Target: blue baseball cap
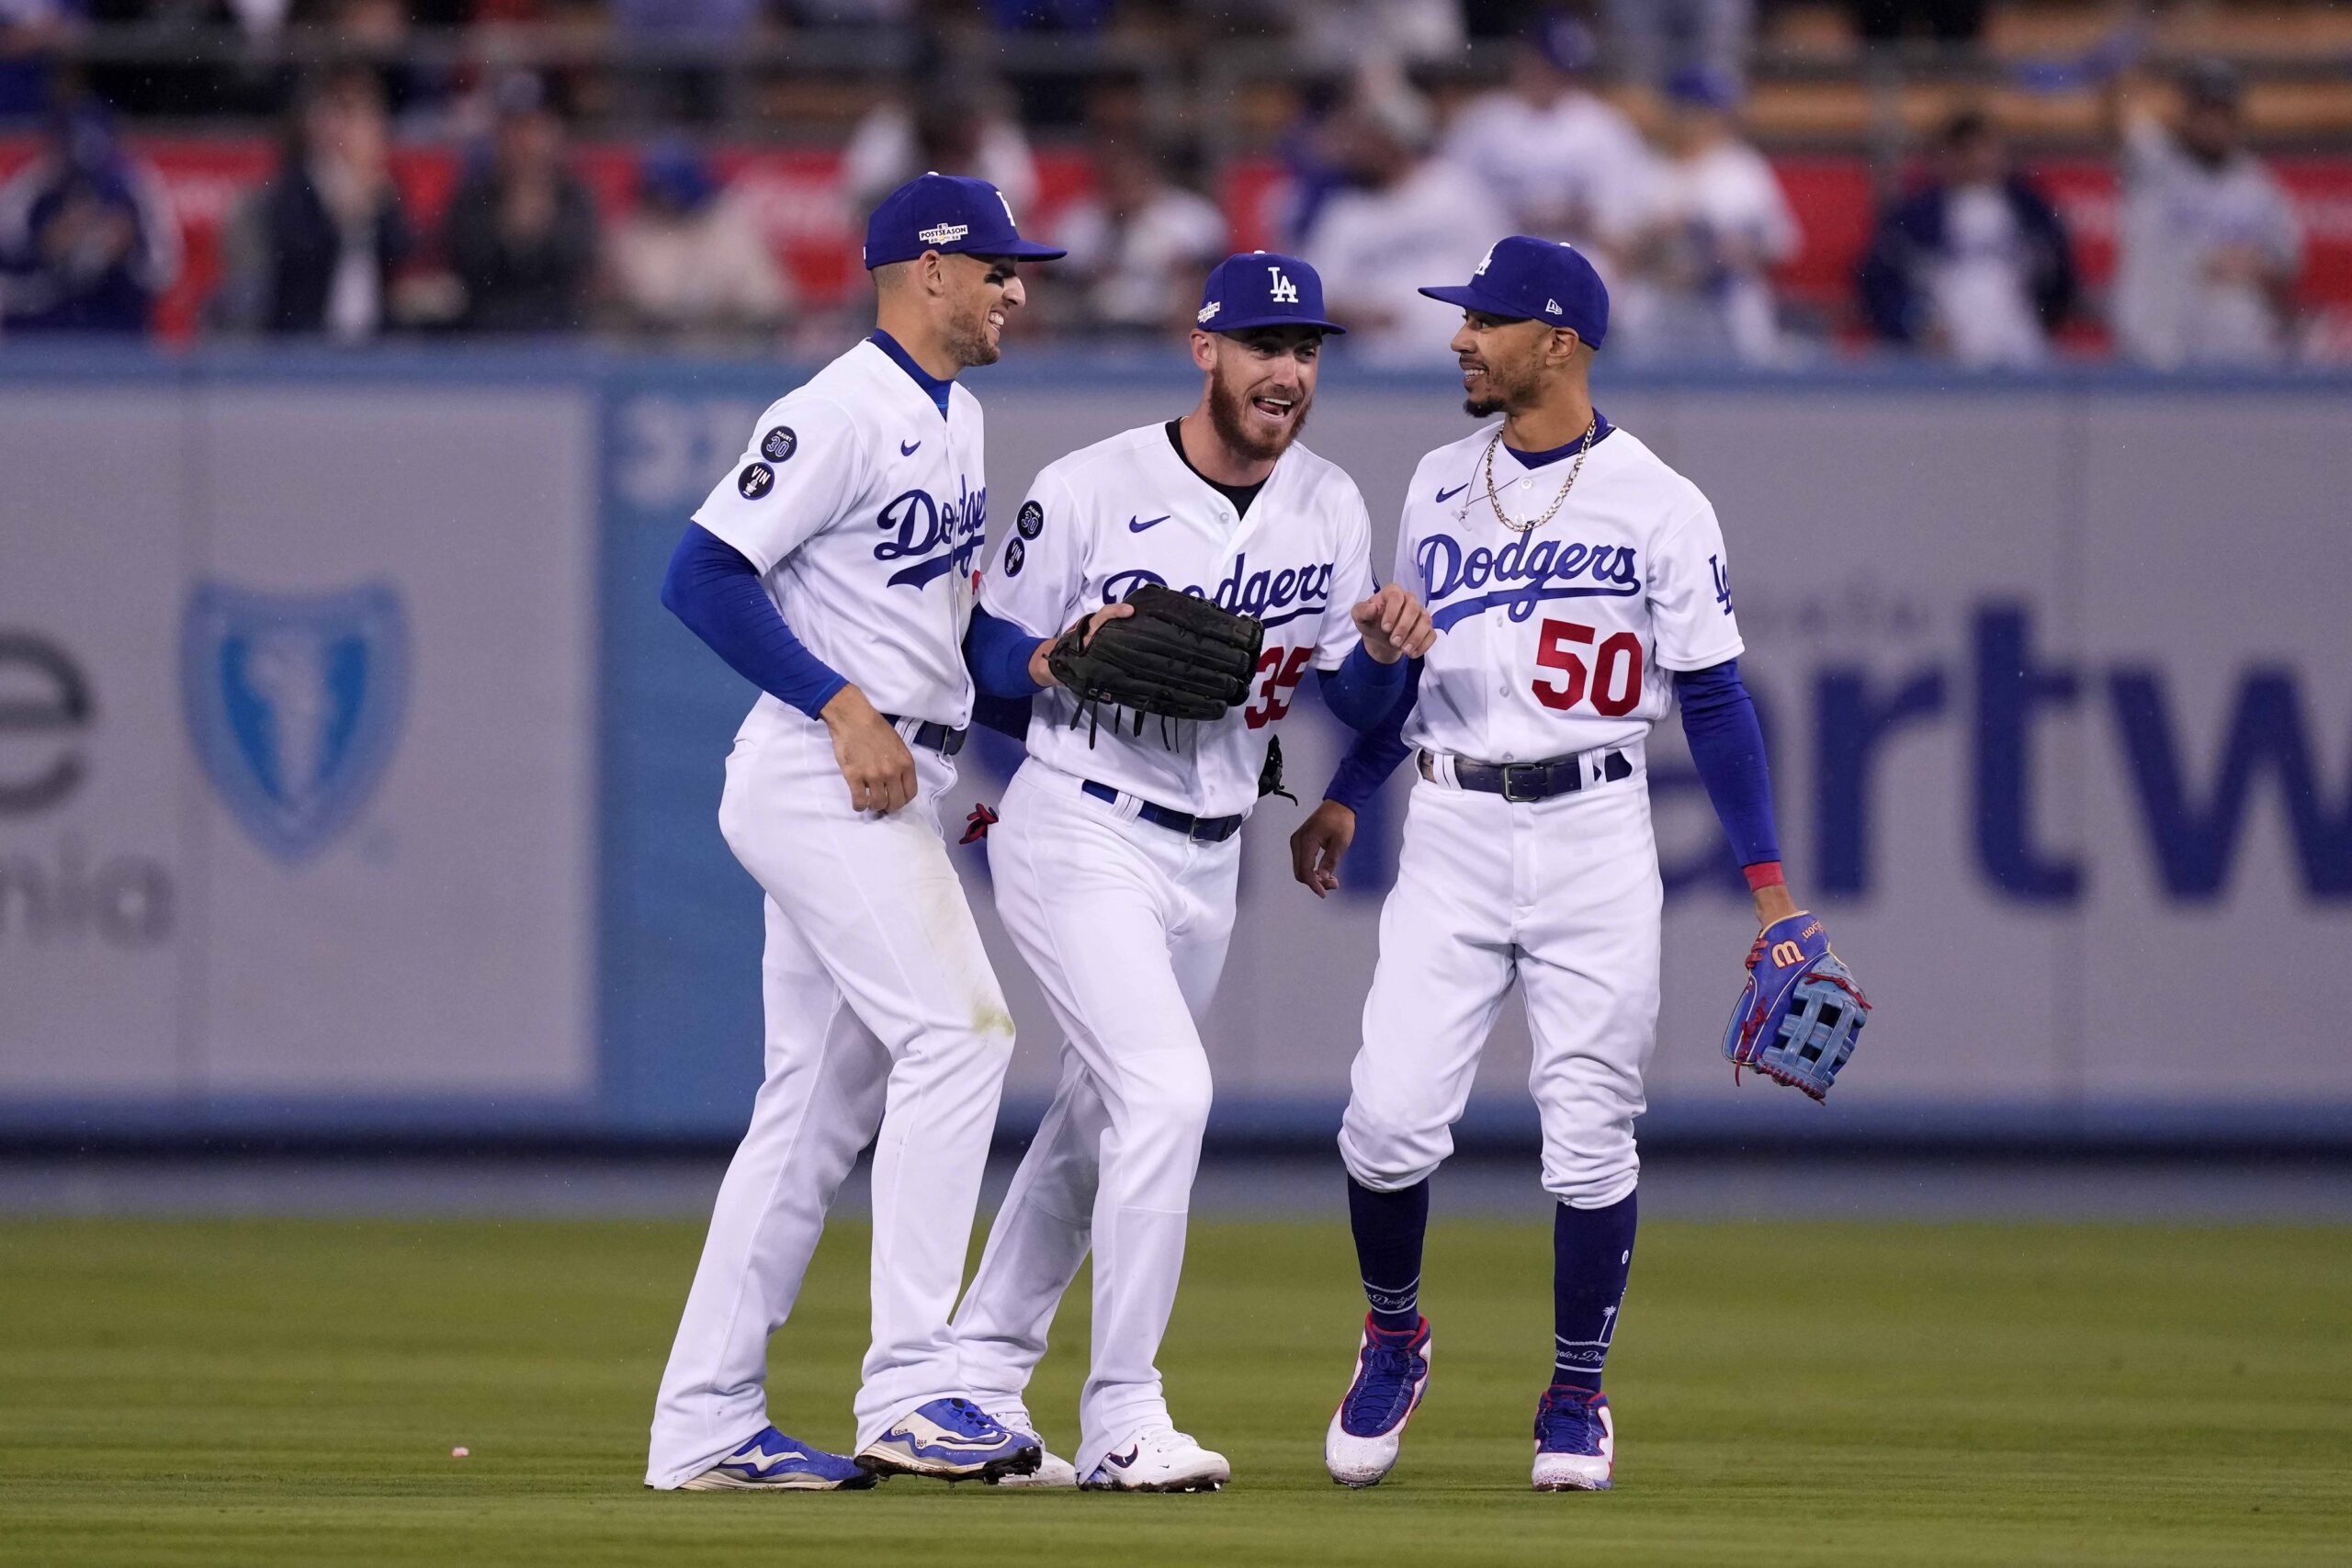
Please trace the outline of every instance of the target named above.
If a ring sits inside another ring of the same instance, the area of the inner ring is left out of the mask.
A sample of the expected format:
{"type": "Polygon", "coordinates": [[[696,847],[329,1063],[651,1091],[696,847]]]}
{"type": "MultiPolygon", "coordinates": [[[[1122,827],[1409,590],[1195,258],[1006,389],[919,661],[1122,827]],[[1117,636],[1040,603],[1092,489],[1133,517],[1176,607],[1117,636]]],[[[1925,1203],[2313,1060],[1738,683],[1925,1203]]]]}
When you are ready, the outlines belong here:
{"type": "Polygon", "coordinates": [[[1591,263],[1570,244],[1516,234],[1493,244],[1465,286],[1420,288],[1422,295],[1471,310],[1510,319],[1526,319],[1576,331],[1582,342],[1598,349],[1606,334],[1610,305],[1606,288],[1591,263]]]}
{"type": "Polygon", "coordinates": [[[985,180],[929,172],[910,179],[885,197],[869,217],[863,251],[866,269],[917,258],[928,251],[989,257],[1048,260],[1063,257],[1068,252],[1023,239],[1018,232],[1009,204],[997,188],[985,180]]]}
{"type": "Polygon", "coordinates": [[[1225,333],[1272,326],[1304,326],[1343,336],[1346,329],[1324,318],[1324,290],[1315,267],[1300,258],[1279,253],[1257,251],[1231,255],[1209,273],[1195,321],[1199,330],[1225,333]]]}

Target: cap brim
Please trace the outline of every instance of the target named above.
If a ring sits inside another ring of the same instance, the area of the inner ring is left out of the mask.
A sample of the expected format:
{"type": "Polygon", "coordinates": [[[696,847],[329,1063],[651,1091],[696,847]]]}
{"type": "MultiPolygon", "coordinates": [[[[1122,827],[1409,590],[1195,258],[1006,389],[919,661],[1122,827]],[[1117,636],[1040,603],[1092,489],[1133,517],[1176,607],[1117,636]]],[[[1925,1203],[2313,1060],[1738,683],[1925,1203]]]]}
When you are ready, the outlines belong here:
{"type": "Polygon", "coordinates": [[[991,243],[983,248],[976,248],[965,254],[992,257],[1044,261],[1065,258],[1068,251],[1021,238],[1016,238],[1009,243],[991,243]]]}
{"type": "Polygon", "coordinates": [[[1532,318],[1513,305],[1499,299],[1473,286],[1420,287],[1418,292],[1424,296],[1467,310],[1510,320],[1528,320],[1532,318]]]}
{"type": "Polygon", "coordinates": [[[1275,315],[1256,319],[1238,319],[1203,329],[1220,334],[1230,334],[1266,328],[1291,326],[1317,329],[1329,335],[1346,335],[1347,329],[1335,322],[1318,319],[1294,315],[1275,315]]]}

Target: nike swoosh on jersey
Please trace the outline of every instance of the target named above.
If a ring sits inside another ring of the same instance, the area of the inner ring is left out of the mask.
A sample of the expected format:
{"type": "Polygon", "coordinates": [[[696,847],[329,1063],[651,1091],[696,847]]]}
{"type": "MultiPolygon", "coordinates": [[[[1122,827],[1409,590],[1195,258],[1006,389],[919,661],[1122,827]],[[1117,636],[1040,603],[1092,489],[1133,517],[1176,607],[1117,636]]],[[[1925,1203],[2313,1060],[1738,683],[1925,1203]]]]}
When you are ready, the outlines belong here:
{"type": "Polygon", "coordinates": [[[901,442],[899,448],[901,456],[911,456],[923,443],[920,440],[910,443],[901,442]]]}
{"type": "Polygon", "coordinates": [[[1169,519],[1171,514],[1161,514],[1149,520],[1140,520],[1132,514],[1127,525],[1132,533],[1140,533],[1146,531],[1169,519]]]}
{"type": "Polygon", "coordinates": [[[1466,480],[1463,485],[1457,486],[1451,490],[1440,489],[1435,498],[1436,502],[1442,504],[1468,488],[1466,480]]]}

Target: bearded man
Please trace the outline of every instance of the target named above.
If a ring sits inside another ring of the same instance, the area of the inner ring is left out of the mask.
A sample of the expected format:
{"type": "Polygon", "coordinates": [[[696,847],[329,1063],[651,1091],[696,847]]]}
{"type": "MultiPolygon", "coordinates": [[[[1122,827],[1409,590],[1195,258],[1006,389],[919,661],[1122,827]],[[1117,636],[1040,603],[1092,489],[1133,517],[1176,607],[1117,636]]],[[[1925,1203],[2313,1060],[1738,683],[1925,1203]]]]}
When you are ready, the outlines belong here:
{"type": "Polygon", "coordinates": [[[1009,787],[989,850],[999,910],[1066,1035],[1057,1093],[1010,1188],[978,1273],[954,1319],[970,1395],[1008,1432],[1036,1432],[1023,1398],[1057,1306],[1091,1247],[1095,1251],[1092,1369],[1082,1393],[1075,1465],[1048,1453],[1036,1472],[1004,1483],[1162,1492],[1213,1492],[1230,1479],[1227,1461],[1174,1427],[1155,1361],[1178,1289],[1191,1190],[1212,1092],[1201,1026],[1224,962],[1235,914],[1240,828],[1261,794],[1274,733],[1309,665],[1317,670],[1327,706],[1358,728],[1374,723],[1402,697],[1407,658],[1421,656],[1434,636],[1422,606],[1403,587],[1376,588],[1369,562],[1369,517],[1354,482],[1295,441],[1311,407],[1328,321],[1316,271],[1291,255],[1250,252],[1225,260],[1210,276],[1189,342],[1204,393],[1189,414],[1124,433],[1057,460],[1038,475],[985,582],[967,648],[977,686],[992,696],[1037,698],[1025,733],[1029,755],[1009,787]],[[1080,702],[1057,682],[1046,657],[1057,632],[1132,614],[1125,596],[1159,583],[1258,618],[1265,633],[1249,696],[1216,718],[1135,727],[1080,725],[1080,702]]]}

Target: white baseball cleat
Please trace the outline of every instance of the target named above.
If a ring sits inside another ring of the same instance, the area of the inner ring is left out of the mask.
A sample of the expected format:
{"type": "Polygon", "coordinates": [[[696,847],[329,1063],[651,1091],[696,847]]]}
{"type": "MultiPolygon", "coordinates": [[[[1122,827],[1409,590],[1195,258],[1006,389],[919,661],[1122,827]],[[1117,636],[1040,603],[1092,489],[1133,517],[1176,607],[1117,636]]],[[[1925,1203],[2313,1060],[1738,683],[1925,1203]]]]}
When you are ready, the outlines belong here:
{"type": "Polygon", "coordinates": [[[1035,1442],[1042,1456],[1037,1469],[1029,1474],[1006,1474],[990,1483],[999,1486],[1046,1489],[1075,1489],[1080,1482],[1073,1463],[1047,1450],[1032,1417],[1023,1405],[1012,1404],[988,1408],[989,1417],[1010,1433],[1035,1442]]]}
{"type": "Polygon", "coordinates": [[[1547,1390],[1539,1405],[1535,1425],[1536,1450],[1532,1474],[1533,1489],[1544,1491],[1611,1489],[1612,1483],[1614,1446],[1613,1423],[1605,1395],[1555,1386],[1547,1390]]]}
{"type": "Polygon", "coordinates": [[[1146,1428],[1133,1435],[1126,1449],[1108,1454],[1082,1482],[1080,1489],[1165,1493],[1196,1493],[1218,1491],[1230,1478],[1230,1466],[1223,1455],[1204,1449],[1193,1438],[1163,1426],[1146,1428]]]}
{"type": "Polygon", "coordinates": [[[1422,1317],[1412,1333],[1389,1331],[1373,1325],[1368,1315],[1360,1341],[1355,1375],[1327,1431],[1325,1453],[1328,1472],[1339,1484],[1360,1488],[1377,1484],[1397,1462],[1403,1429],[1423,1397],[1429,1379],[1432,1342],[1428,1320],[1422,1317]]]}

